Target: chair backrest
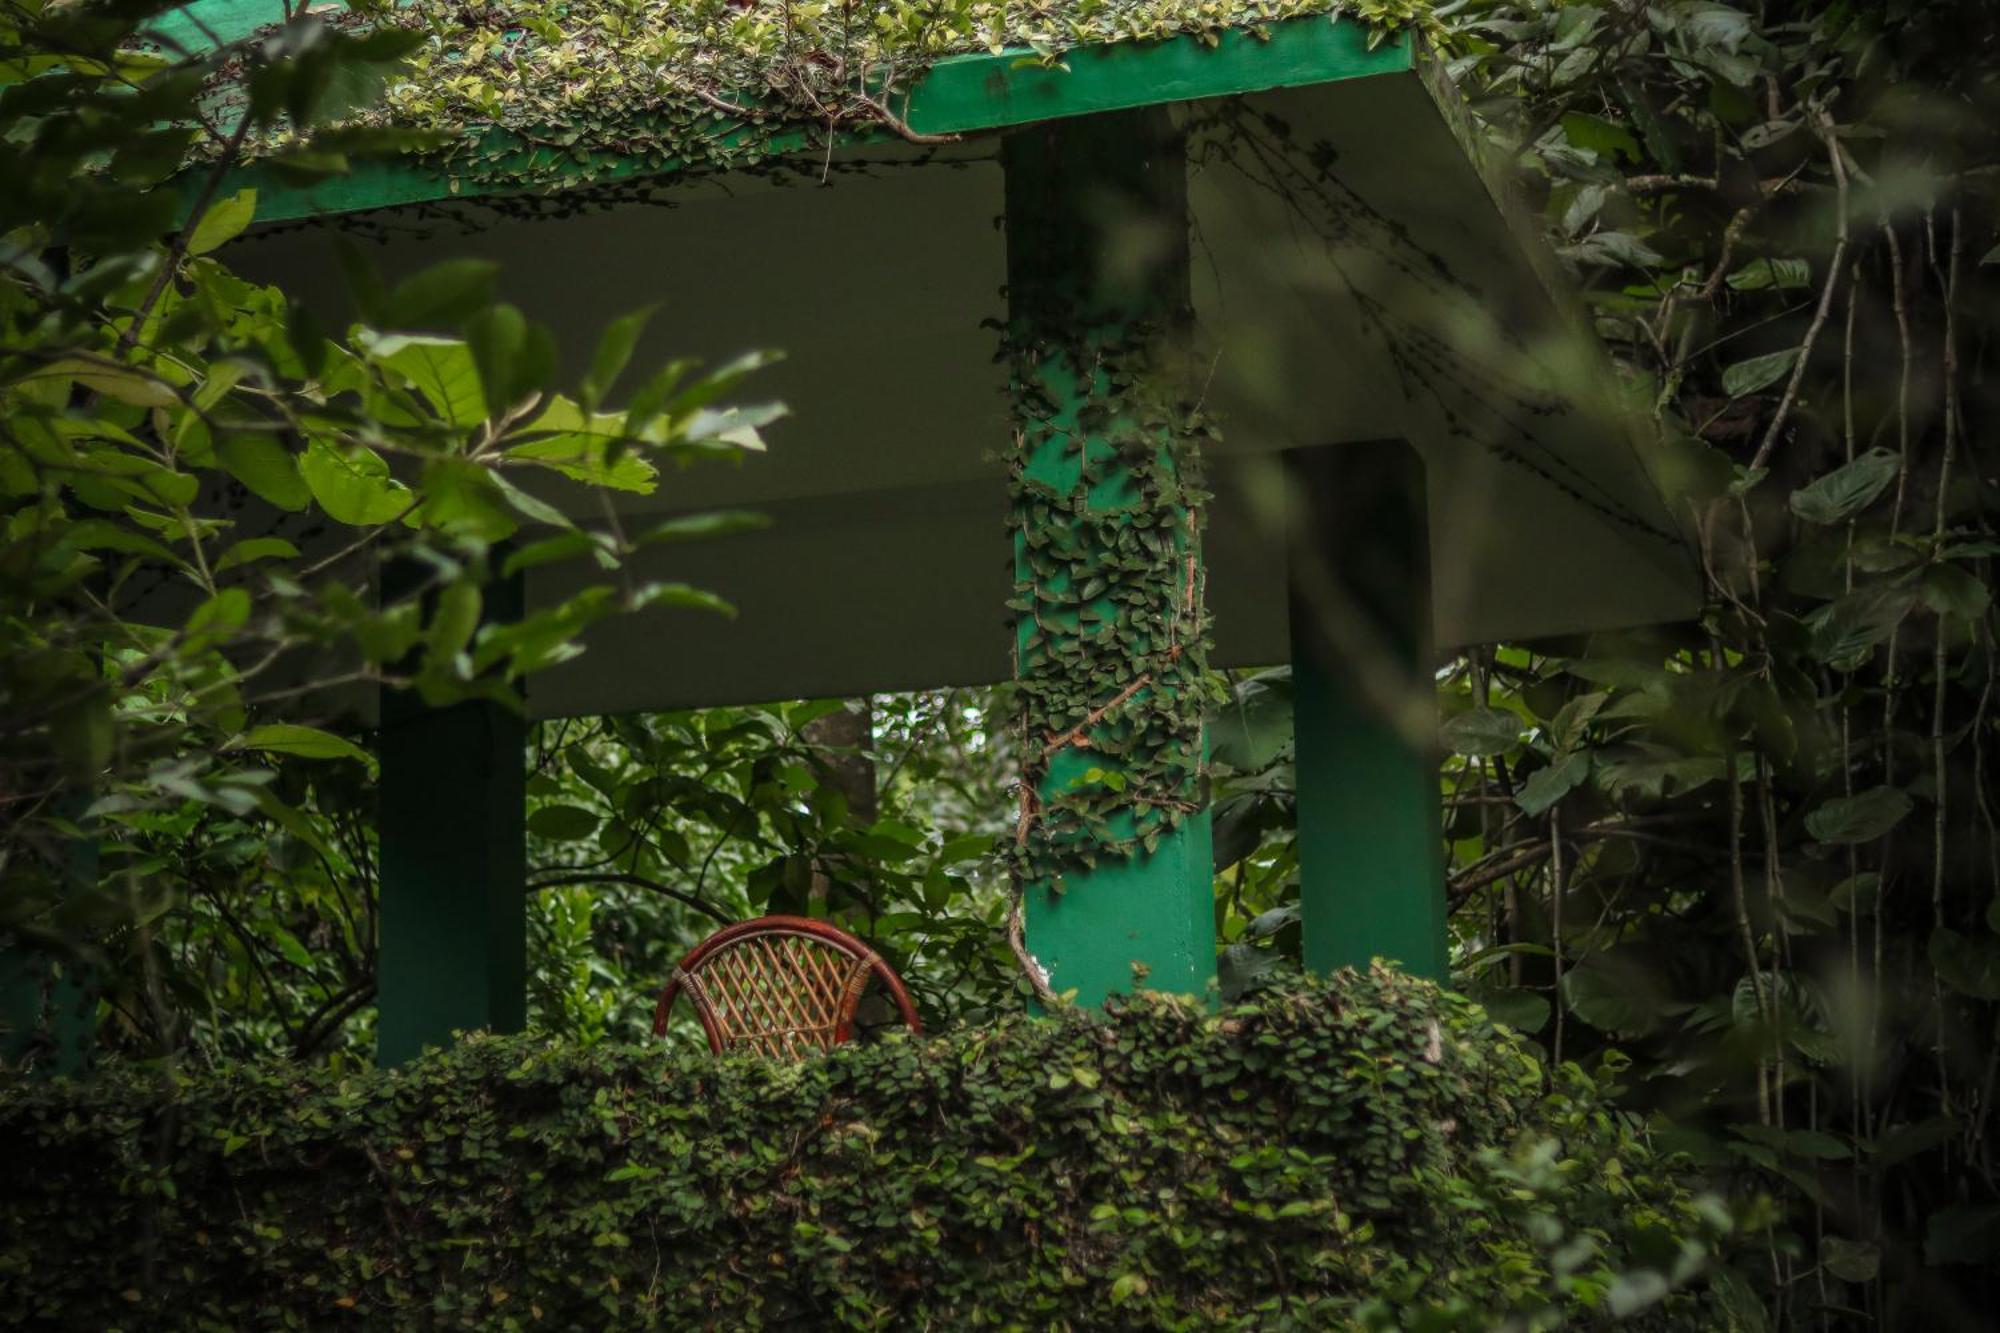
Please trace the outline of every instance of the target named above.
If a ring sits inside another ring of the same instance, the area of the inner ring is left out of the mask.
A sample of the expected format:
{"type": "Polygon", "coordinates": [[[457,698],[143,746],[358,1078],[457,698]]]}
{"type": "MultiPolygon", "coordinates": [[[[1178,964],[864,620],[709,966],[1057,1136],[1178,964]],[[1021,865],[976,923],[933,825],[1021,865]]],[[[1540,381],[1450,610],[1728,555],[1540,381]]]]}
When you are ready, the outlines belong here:
{"type": "Polygon", "coordinates": [[[856,1011],[871,976],[881,982],[911,1032],[922,1032],[914,1005],[894,971],[859,939],[820,920],[774,915],[725,927],[695,947],[681,962],[660,995],[655,1014],[654,1034],[664,1035],[673,1001],[685,989],[715,1053],[741,1048],[780,1058],[795,1058],[851,1040],[856,1011]]]}

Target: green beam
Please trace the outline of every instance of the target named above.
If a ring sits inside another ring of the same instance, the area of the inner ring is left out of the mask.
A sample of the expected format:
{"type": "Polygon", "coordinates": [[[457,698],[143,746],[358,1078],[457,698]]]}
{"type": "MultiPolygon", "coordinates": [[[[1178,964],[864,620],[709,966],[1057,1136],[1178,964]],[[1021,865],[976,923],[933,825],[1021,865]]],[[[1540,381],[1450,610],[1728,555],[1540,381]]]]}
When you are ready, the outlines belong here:
{"type": "MultiPolygon", "coordinates": [[[[408,691],[384,691],[379,746],[380,935],[378,950],[378,1064],[402,1064],[428,1046],[447,1045],[456,1030],[520,1031],[526,1021],[525,840],[526,722],[519,713],[497,702],[477,700],[431,709],[408,691]]],[[[487,588],[487,614],[496,620],[519,617],[523,590],[518,576],[487,588]]]]}
{"type": "Polygon", "coordinates": [[[1301,525],[1294,539],[1291,584],[1298,841],[1304,962],[1314,972],[1367,966],[1376,956],[1396,961],[1415,973],[1442,981],[1448,969],[1438,762],[1431,735],[1435,722],[1423,464],[1413,449],[1401,442],[1301,452],[1289,458],[1301,525]]]}
{"type": "MultiPolygon", "coordinates": [[[[1004,146],[1011,335],[1025,346],[1085,349],[1131,345],[1182,318],[1189,307],[1185,146],[1166,109],[1146,109],[1041,125],[1008,137],[1004,146]]],[[[1093,868],[1025,886],[1026,942],[1055,988],[1090,1006],[1143,982],[1151,988],[1206,996],[1215,978],[1210,811],[1189,814],[1148,853],[1105,857],[1093,868]]],[[[1132,507],[1112,443],[1131,423],[1118,417],[1105,371],[1055,355],[1017,363],[1013,392],[1026,443],[1025,477],[1072,496],[1078,509],[1102,514],[1132,507]],[[1085,491],[1082,460],[1086,452],[1105,471],[1085,491]]],[[[1057,752],[1038,784],[1044,802],[1092,768],[1119,770],[1106,721],[1085,729],[1086,742],[1057,752]]],[[[1024,675],[1075,669],[1037,643],[1035,611],[1017,620],[1017,669],[1024,675]]],[[[1028,578],[1026,552],[1039,535],[1026,530],[1027,517],[1015,534],[1016,578],[1028,578]]],[[[1106,596],[1090,607],[1113,619],[1120,611],[1106,596]]],[[[1185,533],[1184,510],[1175,510],[1166,530],[1185,533]]],[[[1181,597],[1179,583],[1156,590],[1163,600],[1181,597]]],[[[1140,653],[1151,647],[1140,643],[1112,650],[1140,653]]],[[[1132,828],[1114,823],[1113,836],[1128,836],[1132,828]]],[[[1050,633],[1051,610],[1039,626],[1050,633]]],[[[1185,742],[1202,746],[1199,731],[1185,742]]]]}
{"type": "Polygon", "coordinates": [[[1077,48],[1051,64],[1024,50],[950,57],[935,64],[909,93],[906,118],[913,129],[926,134],[965,133],[1048,120],[1413,70],[1412,45],[1402,37],[1385,38],[1361,22],[1321,16],[1289,20],[1257,30],[1234,29],[1223,32],[1213,45],[1190,35],[1154,42],[1120,42],[1077,48]]]}
{"type": "MultiPolygon", "coordinates": [[[[1224,32],[1213,44],[1193,36],[1077,48],[1052,65],[1025,49],[944,57],[923,74],[901,100],[901,113],[911,130],[924,135],[969,134],[1046,120],[1372,76],[1406,74],[1417,67],[1408,37],[1386,37],[1355,20],[1315,16],[1224,32]]],[[[252,161],[231,174],[222,196],[251,186],[258,190],[257,222],[266,223],[380,208],[533,192],[677,174],[682,165],[624,161],[567,179],[560,176],[569,159],[561,150],[530,144],[505,130],[473,128],[483,145],[507,153],[499,165],[526,178],[558,173],[558,185],[523,185],[464,178],[412,159],[361,161],[347,174],[307,184],[252,161]]],[[[242,35],[247,16],[261,11],[243,0],[211,0],[195,9],[223,20],[217,31],[225,40],[242,35]]],[[[803,150],[816,141],[804,128],[778,137],[769,147],[780,154],[803,150]]],[[[719,114],[714,117],[718,143],[726,148],[749,138],[735,121],[719,114]]],[[[880,131],[837,136],[841,146],[894,141],[880,131]]],[[[190,23],[180,22],[175,33],[192,43],[198,39],[190,23]]],[[[183,185],[190,197],[200,184],[197,179],[183,185]]]]}

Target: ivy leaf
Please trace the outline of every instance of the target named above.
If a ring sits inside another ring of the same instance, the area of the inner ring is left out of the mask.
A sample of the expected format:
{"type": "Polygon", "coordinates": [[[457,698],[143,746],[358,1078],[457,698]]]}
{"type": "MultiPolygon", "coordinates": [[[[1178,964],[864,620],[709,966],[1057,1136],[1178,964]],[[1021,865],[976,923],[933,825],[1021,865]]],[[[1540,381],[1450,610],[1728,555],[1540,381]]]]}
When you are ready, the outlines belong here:
{"type": "Polygon", "coordinates": [[[1759,391],[1773,384],[1789,372],[1797,361],[1801,348],[1791,348],[1783,351],[1766,354],[1735,363],[1725,369],[1722,376],[1722,387],[1730,399],[1739,398],[1759,391]]]}
{"type": "Polygon", "coordinates": [[[1876,447],[1792,493],[1788,500],[1791,512],[1806,522],[1823,525],[1838,523],[1866,508],[1876,500],[1895,478],[1901,468],[1898,454],[1876,447]]]}
{"type": "Polygon", "coordinates": [[[1805,825],[1808,834],[1820,842],[1833,845],[1852,845],[1871,842],[1889,832],[1911,812],[1915,804],[1906,791],[1884,784],[1855,795],[1828,801],[1806,816],[1805,825]]]}

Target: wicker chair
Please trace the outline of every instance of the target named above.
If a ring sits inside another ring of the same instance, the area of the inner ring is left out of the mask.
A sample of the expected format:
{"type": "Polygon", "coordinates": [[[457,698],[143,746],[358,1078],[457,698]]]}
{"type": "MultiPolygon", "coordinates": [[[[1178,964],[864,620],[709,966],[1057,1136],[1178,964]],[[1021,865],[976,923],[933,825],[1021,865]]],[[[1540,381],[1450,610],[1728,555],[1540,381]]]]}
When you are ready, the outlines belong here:
{"type": "Polygon", "coordinates": [[[655,1012],[654,1033],[664,1035],[674,1000],[685,989],[715,1053],[744,1048],[771,1057],[794,1059],[851,1040],[856,1012],[871,975],[880,981],[910,1032],[923,1031],[913,1003],[896,973],[860,940],[820,920],[774,915],[725,927],[695,947],[682,961],[661,993],[655,1012]]]}

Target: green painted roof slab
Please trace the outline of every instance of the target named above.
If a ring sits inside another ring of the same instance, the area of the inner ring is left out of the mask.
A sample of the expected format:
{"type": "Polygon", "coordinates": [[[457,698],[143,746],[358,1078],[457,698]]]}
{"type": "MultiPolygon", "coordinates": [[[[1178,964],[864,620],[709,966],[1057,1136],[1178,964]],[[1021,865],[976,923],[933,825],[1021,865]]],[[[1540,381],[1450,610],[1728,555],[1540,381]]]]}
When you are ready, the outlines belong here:
{"type": "MultiPolygon", "coordinates": [[[[1352,20],[1316,16],[1222,33],[1213,43],[1191,35],[1157,42],[1117,42],[1074,49],[1053,65],[1026,49],[942,57],[906,93],[900,113],[911,131],[928,136],[971,134],[1036,122],[1140,107],[1411,72],[1417,57],[1408,36],[1389,36],[1352,20]]],[[[346,175],[304,185],[254,161],[234,172],[225,192],[256,187],[260,224],[510,193],[546,192],[550,187],[529,183],[563,161],[559,151],[522,145],[506,162],[524,177],[520,189],[492,180],[473,181],[413,159],[361,161],[346,175]]],[[[203,0],[161,22],[162,35],[189,46],[206,45],[203,26],[219,40],[233,41],[269,21],[268,0],[203,0]]],[[[596,184],[673,173],[673,164],[660,171],[632,162],[613,164],[576,184],[596,184]]],[[[806,148],[810,139],[804,130],[779,136],[773,145],[779,153],[806,148]]],[[[885,131],[841,134],[842,145],[891,141],[885,131]]],[[[718,114],[719,139],[728,142],[750,137],[718,114]]],[[[472,132],[493,143],[521,143],[508,131],[492,128],[472,132]]]]}

